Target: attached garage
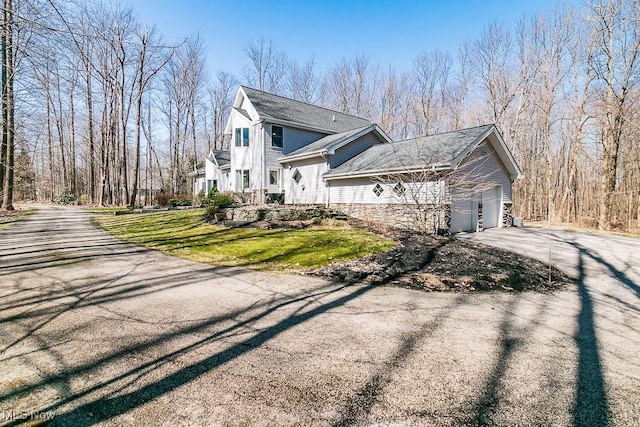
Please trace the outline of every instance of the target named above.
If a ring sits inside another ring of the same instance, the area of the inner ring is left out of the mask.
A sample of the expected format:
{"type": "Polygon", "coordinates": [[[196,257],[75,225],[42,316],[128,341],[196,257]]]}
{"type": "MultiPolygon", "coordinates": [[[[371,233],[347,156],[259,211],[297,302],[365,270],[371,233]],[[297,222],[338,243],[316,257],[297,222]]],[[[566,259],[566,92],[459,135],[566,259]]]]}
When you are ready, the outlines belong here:
{"type": "Polygon", "coordinates": [[[455,233],[469,231],[478,231],[478,220],[482,217],[482,224],[481,229],[500,227],[501,222],[502,200],[502,186],[496,186],[481,191],[474,197],[461,197],[460,194],[452,198],[451,209],[451,223],[450,232],[455,233]]]}
{"type": "Polygon", "coordinates": [[[437,232],[445,231],[446,227],[442,225],[446,215],[439,210],[443,202],[448,204],[447,231],[451,233],[470,232],[510,224],[512,201],[512,183],[523,175],[494,125],[486,125],[473,128],[416,138],[399,142],[375,144],[353,157],[334,167],[329,163],[323,176],[327,189],[327,205],[339,205],[350,212],[367,212],[360,216],[372,221],[378,221],[412,228],[411,222],[405,223],[405,211],[416,204],[426,206],[427,210],[413,213],[413,228],[437,232]],[[437,210],[432,214],[427,211],[432,208],[437,210]]]}
{"type": "Polygon", "coordinates": [[[476,201],[471,198],[462,198],[454,197],[451,204],[451,223],[450,232],[455,233],[467,231],[475,231],[477,227],[478,215],[478,205],[476,201]]]}
{"type": "Polygon", "coordinates": [[[502,186],[497,186],[493,188],[484,190],[482,193],[482,210],[483,228],[494,228],[500,226],[500,216],[502,209],[502,186]]]}

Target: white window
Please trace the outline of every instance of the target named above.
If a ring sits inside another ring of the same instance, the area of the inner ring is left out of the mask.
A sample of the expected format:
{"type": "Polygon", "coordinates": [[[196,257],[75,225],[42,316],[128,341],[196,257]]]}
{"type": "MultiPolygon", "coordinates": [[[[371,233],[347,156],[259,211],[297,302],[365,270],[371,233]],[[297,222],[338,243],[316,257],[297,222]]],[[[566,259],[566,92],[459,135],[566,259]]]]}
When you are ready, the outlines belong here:
{"type": "Polygon", "coordinates": [[[249,128],[236,128],[235,131],[235,146],[238,147],[242,146],[247,147],[249,146],[249,128]]]}
{"type": "Polygon", "coordinates": [[[249,188],[249,170],[236,170],[235,179],[236,186],[236,190],[241,190],[249,188]]]}
{"type": "Polygon", "coordinates": [[[395,194],[399,197],[401,197],[405,194],[406,190],[404,185],[402,183],[398,182],[394,187],[393,190],[395,194]]]}
{"type": "Polygon", "coordinates": [[[299,183],[302,178],[302,176],[299,170],[297,169],[296,169],[292,177],[292,179],[297,183],[295,184],[299,183]]]}
{"type": "Polygon", "coordinates": [[[381,195],[384,191],[383,187],[382,187],[379,183],[374,186],[373,191],[376,195],[378,197],[382,196],[381,195]]]}
{"type": "Polygon", "coordinates": [[[272,146],[282,148],[283,146],[283,128],[280,126],[274,126],[276,125],[272,126],[272,146]]]}
{"type": "Polygon", "coordinates": [[[280,178],[280,171],[276,169],[277,170],[270,170],[269,173],[269,184],[273,186],[279,186],[280,178]]]}

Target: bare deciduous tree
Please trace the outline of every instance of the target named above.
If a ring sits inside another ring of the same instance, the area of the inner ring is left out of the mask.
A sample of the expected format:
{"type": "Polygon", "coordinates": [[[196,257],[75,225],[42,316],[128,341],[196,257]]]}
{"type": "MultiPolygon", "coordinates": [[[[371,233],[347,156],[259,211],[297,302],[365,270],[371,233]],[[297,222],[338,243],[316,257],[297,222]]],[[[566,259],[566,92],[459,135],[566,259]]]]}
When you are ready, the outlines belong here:
{"type": "Polygon", "coordinates": [[[300,66],[296,60],[290,62],[287,81],[288,95],[294,99],[309,103],[315,103],[318,98],[317,92],[318,88],[318,82],[315,70],[315,59],[313,56],[300,66]]]}
{"type": "Polygon", "coordinates": [[[238,80],[231,73],[224,71],[218,71],[215,78],[213,86],[208,89],[210,108],[211,108],[212,122],[213,146],[209,144],[207,151],[213,150],[228,149],[224,144],[224,129],[231,109],[235,89],[238,84],[238,80]]]}
{"type": "Polygon", "coordinates": [[[286,54],[277,50],[271,40],[267,41],[262,37],[256,40],[250,40],[244,48],[244,52],[252,64],[244,70],[246,79],[249,85],[260,90],[278,94],[282,92],[286,73],[287,73],[288,61],[286,54]]]}
{"type": "Polygon", "coordinates": [[[427,53],[422,53],[417,56],[414,62],[414,73],[416,84],[416,94],[419,112],[421,120],[416,123],[417,130],[417,134],[421,136],[425,136],[445,130],[440,122],[443,116],[445,103],[447,102],[449,77],[452,66],[452,59],[449,53],[437,50],[427,53]]]}
{"type": "Polygon", "coordinates": [[[611,213],[613,201],[612,197],[617,187],[619,152],[626,126],[624,117],[626,108],[631,101],[630,97],[638,97],[633,91],[640,79],[640,9],[636,0],[599,0],[590,5],[596,49],[591,62],[600,91],[602,107],[606,115],[600,119],[603,130],[602,151],[602,164],[600,178],[600,208],[598,225],[600,229],[607,230],[611,228],[611,213]]]}
{"type": "Polygon", "coordinates": [[[2,184],[3,192],[2,208],[6,210],[13,210],[14,156],[14,145],[15,127],[14,116],[15,112],[14,99],[15,57],[13,8],[13,0],[3,0],[1,37],[2,51],[2,111],[3,123],[2,130],[2,156],[0,160],[4,165],[2,184]]]}

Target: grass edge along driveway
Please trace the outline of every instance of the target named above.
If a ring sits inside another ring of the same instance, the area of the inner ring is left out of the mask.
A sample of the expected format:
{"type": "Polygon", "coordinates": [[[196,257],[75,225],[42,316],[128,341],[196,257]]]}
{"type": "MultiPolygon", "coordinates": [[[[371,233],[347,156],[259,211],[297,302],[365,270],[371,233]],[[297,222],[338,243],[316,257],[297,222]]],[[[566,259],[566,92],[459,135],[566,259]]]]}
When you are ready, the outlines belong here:
{"type": "Polygon", "coordinates": [[[241,266],[263,271],[298,272],[323,266],[335,262],[358,258],[385,251],[396,245],[392,240],[361,229],[321,226],[299,229],[276,228],[263,230],[249,227],[229,228],[209,224],[201,220],[205,209],[110,216],[97,216],[93,219],[98,226],[117,238],[171,255],[195,261],[224,266],[241,266]]]}
{"type": "Polygon", "coordinates": [[[12,224],[23,219],[29,215],[35,212],[35,209],[31,208],[21,209],[14,211],[4,211],[0,212],[0,230],[3,230],[7,228],[12,224]]]}

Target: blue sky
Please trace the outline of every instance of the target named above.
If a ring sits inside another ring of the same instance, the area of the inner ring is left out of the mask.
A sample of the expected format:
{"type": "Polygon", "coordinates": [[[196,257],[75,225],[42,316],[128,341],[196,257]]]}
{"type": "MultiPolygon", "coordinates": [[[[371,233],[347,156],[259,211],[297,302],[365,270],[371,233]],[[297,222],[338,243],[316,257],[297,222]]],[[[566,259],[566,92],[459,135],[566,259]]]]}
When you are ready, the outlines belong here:
{"type": "MultiPolygon", "coordinates": [[[[525,14],[552,10],[557,0],[494,0],[404,1],[398,0],[366,1],[310,0],[306,1],[212,0],[122,0],[122,4],[131,6],[141,21],[149,25],[155,24],[169,41],[179,41],[198,32],[203,37],[208,57],[208,65],[211,71],[222,69],[242,77],[242,68],[248,63],[242,49],[250,39],[264,38],[273,41],[276,47],[301,63],[315,54],[317,72],[321,72],[342,57],[364,54],[374,63],[379,63],[383,66],[391,65],[398,70],[409,70],[416,54],[434,49],[447,50],[454,54],[462,39],[477,37],[484,26],[494,20],[511,26],[525,14]]],[[[579,4],[580,0],[570,1],[579,4]]]]}

